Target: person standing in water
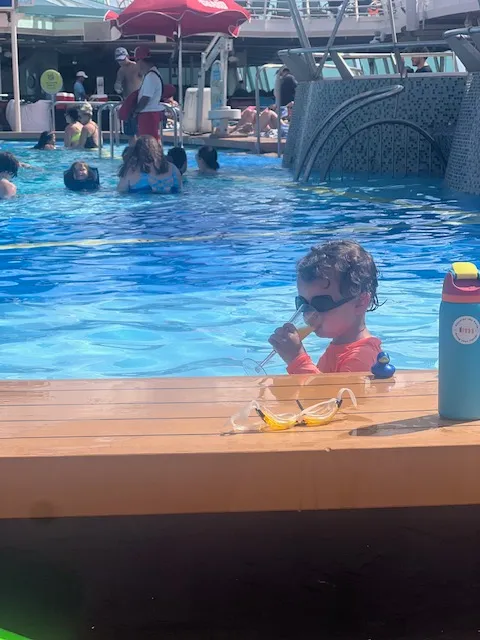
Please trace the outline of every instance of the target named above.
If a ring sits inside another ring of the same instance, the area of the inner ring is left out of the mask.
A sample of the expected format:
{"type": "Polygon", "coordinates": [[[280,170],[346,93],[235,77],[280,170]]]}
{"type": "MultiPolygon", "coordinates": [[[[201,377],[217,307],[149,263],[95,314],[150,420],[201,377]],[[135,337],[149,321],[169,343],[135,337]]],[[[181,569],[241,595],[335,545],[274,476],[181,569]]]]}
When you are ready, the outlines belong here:
{"type": "Polygon", "coordinates": [[[67,125],[64,132],[64,144],[65,148],[76,148],[79,144],[83,126],[80,122],[79,110],[73,107],[68,109],[65,114],[67,125]]]}
{"type": "Polygon", "coordinates": [[[120,180],[117,188],[119,192],[168,194],[181,192],[182,188],[182,178],[180,172],[174,164],[169,162],[164,154],[162,144],[152,136],[140,136],[134,145],[124,154],[124,160],[119,172],[120,180]]]}
{"type": "Polygon", "coordinates": [[[80,138],[77,148],[94,149],[98,148],[99,140],[99,130],[97,124],[92,120],[93,114],[92,106],[88,103],[86,103],[80,107],[80,121],[83,126],[80,138]]]}
{"type": "Polygon", "coordinates": [[[220,168],[218,161],[218,156],[217,152],[215,148],[211,146],[204,146],[199,149],[196,155],[196,159],[198,167],[198,173],[205,175],[217,175],[217,173],[220,168]]]}
{"type": "MultiPolygon", "coordinates": [[[[115,51],[115,59],[119,66],[114,87],[115,92],[122,96],[124,100],[132,93],[139,90],[142,83],[142,74],[139,67],[136,62],[130,60],[128,52],[124,47],[118,47],[115,51]]],[[[135,140],[137,129],[136,118],[130,117],[124,122],[124,133],[128,136],[130,145],[135,140]]]]}
{"type": "Polygon", "coordinates": [[[11,179],[17,176],[18,170],[20,164],[16,157],[9,152],[0,152],[0,199],[6,199],[13,198],[17,192],[16,186],[11,181],[11,179]]]}
{"type": "Polygon", "coordinates": [[[37,143],[32,149],[39,150],[54,150],[56,146],[56,136],[55,132],[44,131],[41,134],[37,143]]]}

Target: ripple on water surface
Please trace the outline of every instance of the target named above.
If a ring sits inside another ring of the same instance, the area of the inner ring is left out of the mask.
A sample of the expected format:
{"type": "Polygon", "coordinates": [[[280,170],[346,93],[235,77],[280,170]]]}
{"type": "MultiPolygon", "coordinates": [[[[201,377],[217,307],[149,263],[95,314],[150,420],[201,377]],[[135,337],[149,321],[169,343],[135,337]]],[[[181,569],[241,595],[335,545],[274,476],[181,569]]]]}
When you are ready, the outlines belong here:
{"type": "MultiPolygon", "coordinates": [[[[446,191],[440,184],[415,181],[337,183],[332,186],[296,186],[277,159],[230,153],[220,153],[221,173],[216,179],[195,176],[193,152],[189,152],[190,170],[182,196],[120,196],[114,191],[120,158],[98,160],[94,153],[88,159],[100,168],[102,190],[94,195],[65,192],[61,173],[82,153],[62,151],[33,152],[23,144],[6,145],[35,169],[22,169],[17,182],[20,196],[13,202],[2,202],[0,259],[2,263],[1,283],[3,348],[0,360],[2,377],[17,378],[188,375],[242,375],[241,362],[246,356],[261,359],[270,351],[266,340],[274,326],[291,316],[295,291],[295,262],[315,243],[334,237],[355,238],[372,252],[381,271],[380,298],[386,304],[368,317],[371,330],[382,338],[397,367],[434,367],[437,359],[437,317],[442,278],[452,260],[475,260],[479,253],[477,200],[446,191]],[[36,248],[15,247],[6,250],[5,245],[36,243],[36,248]]],[[[307,344],[313,357],[319,355],[326,343],[311,335],[307,344]]],[[[273,361],[270,372],[284,371],[280,362],[273,361]]]]}

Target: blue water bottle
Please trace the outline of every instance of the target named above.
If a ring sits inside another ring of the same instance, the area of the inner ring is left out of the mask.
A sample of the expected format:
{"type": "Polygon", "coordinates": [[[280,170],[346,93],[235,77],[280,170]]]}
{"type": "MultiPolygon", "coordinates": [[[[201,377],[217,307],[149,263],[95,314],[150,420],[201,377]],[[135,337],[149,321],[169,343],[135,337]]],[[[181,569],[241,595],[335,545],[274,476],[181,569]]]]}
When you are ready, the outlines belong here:
{"type": "Polygon", "coordinates": [[[477,268],[473,263],[457,262],[452,265],[452,269],[445,277],[440,308],[439,353],[439,413],[442,418],[454,420],[480,420],[480,276],[477,268]]]}

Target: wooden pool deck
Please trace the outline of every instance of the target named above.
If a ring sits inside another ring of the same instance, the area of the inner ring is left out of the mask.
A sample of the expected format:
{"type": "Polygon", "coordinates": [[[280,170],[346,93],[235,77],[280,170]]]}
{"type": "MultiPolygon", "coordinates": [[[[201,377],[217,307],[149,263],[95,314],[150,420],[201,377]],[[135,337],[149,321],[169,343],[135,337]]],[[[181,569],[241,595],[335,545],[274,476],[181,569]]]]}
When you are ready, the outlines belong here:
{"type": "Polygon", "coordinates": [[[398,372],[394,380],[380,381],[364,375],[292,376],[261,378],[186,378],[0,382],[0,486],[0,518],[16,518],[119,515],[219,513],[480,504],[480,484],[477,480],[480,463],[480,422],[464,424],[443,423],[436,414],[437,373],[432,371],[398,372]],[[360,403],[356,410],[345,400],[345,407],[331,423],[321,428],[223,436],[229,416],[255,397],[282,412],[297,409],[297,399],[306,406],[331,397],[343,386],[351,387],[360,403]]]}

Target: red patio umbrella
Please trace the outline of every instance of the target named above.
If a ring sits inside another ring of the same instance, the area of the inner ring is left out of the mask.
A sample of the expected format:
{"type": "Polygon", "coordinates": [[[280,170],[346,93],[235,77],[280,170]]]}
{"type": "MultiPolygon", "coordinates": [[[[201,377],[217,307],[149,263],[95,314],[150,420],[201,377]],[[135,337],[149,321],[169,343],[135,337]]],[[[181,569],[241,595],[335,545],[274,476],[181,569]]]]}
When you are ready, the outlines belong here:
{"type": "Polygon", "coordinates": [[[160,35],[171,38],[177,35],[179,39],[179,102],[183,103],[182,37],[209,33],[230,35],[236,37],[242,24],[250,19],[250,13],[233,0],[135,0],[122,12],[116,22],[123,36],[154,35],[160,35]]]}
{"type": "Polygon", "coordinates": [[[209,33],[219,33],[237,37],[240,25],[249,20],[250,16],[249,12],[233,0],[134,0],[118,17],[118,24],[123,36],[146,35],[161,35],[172,38],[176,32],[179,37],[209,33]]]}

